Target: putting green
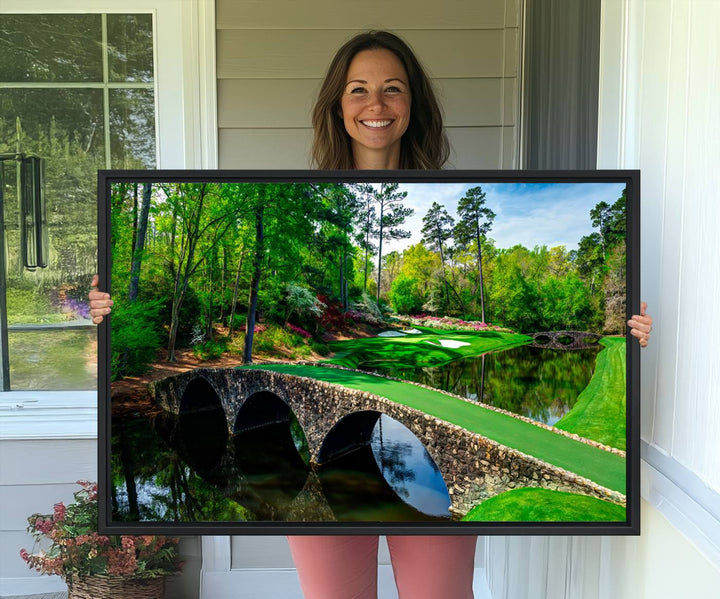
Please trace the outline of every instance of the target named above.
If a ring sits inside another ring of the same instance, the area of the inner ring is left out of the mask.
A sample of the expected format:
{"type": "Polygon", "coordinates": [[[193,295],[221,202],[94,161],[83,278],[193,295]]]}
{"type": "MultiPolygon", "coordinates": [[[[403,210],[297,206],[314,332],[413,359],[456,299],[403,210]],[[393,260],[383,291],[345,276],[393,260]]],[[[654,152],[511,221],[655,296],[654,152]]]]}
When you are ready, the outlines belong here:
{"type": "Polygon", "coordinates": [[[372,393],[419,410],[487,437],[503,445],[511,447],[589,479],[605,487],[626,494],[626,463],[624,458],[590,445],[582,443],[518,419],[448,395],[439,391],[423,388],[412,384],[354,371],[308,365],[279,364],[275,365],[254,365],[239,367],[268,370],[316,379],[372,393]]]}
{"type": "Polygon", "coordinates": [[[401,368],[410,368],[439,366],[464,357],[480,355],[487,352],[507,349],[532,342],[532,338],[526,335],[491,331],[476,332],[472,331],[449,331],[432,329],[421,327],[422,334],[409,334],[404,337],[373,337],[339,341],[331,344],[330,348],[335,354],[329,362],[350,368],[378,366],[401,368]],[[442,346],[441,341],[457,342],[463,344],[456,347],[442,346]]]}

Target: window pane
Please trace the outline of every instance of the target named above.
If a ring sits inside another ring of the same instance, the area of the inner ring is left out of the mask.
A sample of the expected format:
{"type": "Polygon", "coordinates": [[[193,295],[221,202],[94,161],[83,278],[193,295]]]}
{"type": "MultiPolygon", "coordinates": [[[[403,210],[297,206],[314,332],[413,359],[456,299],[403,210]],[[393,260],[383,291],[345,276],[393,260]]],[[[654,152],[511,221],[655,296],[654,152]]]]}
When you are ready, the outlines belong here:
{"type": "MultiPolygon", "coordinates": [[[[6,231],[8,294],[12,291],[14,281],[30,279],[45,290],[50,282],[69,284],[78,283],[78,278],[93,270],[96,259],[96,170],[104,167],[104,129],[102,90],[58,89],[4,90],[0,104],[0,152],[15,152],[17,139],[16,124],[18,116],[21,128],[20,149],[25,153],[37,155],[45,159],[45,191],[50,249],[49,267],[32,273],[24,269],[20,263],[20,236],[15,161],[5,161],[5,193],[4,212],[6,231]]],[[[40,319],[26,322],[45,322],[40,319]]]]}
{"type": "Polygon", "coordinates": [[[154,103],[154,90],[138,89],[122,90],[113,88],[110,92],[110,120],[111,158],[112,168],[154,168],[156,161],[154,103]]]}
{"type": "Polygon", "coordinates": [[[11,358],[11,383],[14,390],[40,389],[53,390],[82,390],[95,388],[97,383],[97,350],[96,331],[94,327],[80,330],[71,330],[54,329],[46,331],[18,332],[9,331],[9,347],[11,358]]]}
{"type": "Polygon", "coordinates": [[[66,156],[66,151],[79,153],[84,157],[88,156],[100,166],[104,160],[104,137],[103,94],[101,89],[56,88],[52,89],[15,89],[0,90],[0,152],[15,151],[17,141],[16,122],[19,117],[22,131],[21,150],[27,153],[34,153],[46,158],[60,158],[66,156]]]}
{"type": "Polygon", "coordinates": [[[0,14],[0,82],[101,82],[103,78],[101,20],[100,15],[39,15],[35,14],[17,15],[0,14]]]}
{"type": "Polygon", "coordinates": [[[115,82],[121,81],[138,82],[153,82],[153,46],[152,15],[148,14],[141,15],[107,15],[108,43],[109,80],[115,82]]]}
{"type": "Polygon", "coordinates": [[[88,364],[96,346],[94,329],[64,330],[68,322],[88,318],[86,297],[90,279],[96,268],[97,244],[96,170],[104,166],[103,90],[93,89],[4,89],[0,103],[0,152],[14,151],[17,143],[17,118],[20,124],[20,148],[24,153],[38,155],[45,159],[45,195],[49,244],[49,262],[47,268],[28,271],[21,262],[18,199],[16,181],[17,163],[13,160],[3,162],[5,178],[3,207],[6,231],[7,302],[8,306],[10,377],[12,389],[93,389],[96,384],[96,369],[88,364]],[[33,332],[12,330],[19,325],[57,327],[33,332]]]}
{"type": "MultiPolygon", "coordinates": [[[[97,271],[97,169],[106,168],[106,155],[109,148],[112,167],[144,168],[156,165],[154,89],[103,89],[102,15],[0,15],[0,47],[3,51],[0,67],[0,82],[47,82],[50,88],[0,88],[0,153],[13,153],[17,150],[44,158],[44,185],[49,245],[48,267],[28,271],[21,262],[17,162],[11,158],[1,163],[4,176],[2,211],[5,220],[10,373],[11,389],[90,389],[96,386],[96,328],[89,324],[87,295],[92,275],[97,271]],[[66,82],[95,84],[93,88],[62,88],[66,82]]],[[[108,62],[114,82],[153,82],[152,16],[108,15],[108,62]]]]}

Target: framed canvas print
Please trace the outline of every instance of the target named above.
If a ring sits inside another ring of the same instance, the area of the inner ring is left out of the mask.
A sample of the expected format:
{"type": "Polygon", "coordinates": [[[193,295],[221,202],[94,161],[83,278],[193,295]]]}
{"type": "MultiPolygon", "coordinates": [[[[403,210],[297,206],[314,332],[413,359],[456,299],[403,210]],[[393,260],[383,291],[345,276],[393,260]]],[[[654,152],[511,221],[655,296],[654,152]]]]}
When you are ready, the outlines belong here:
{"type": "Polygon", "coordinates": [[[627,319],[639,310],[639,171],[101,171],[99,177],[100,288],[113,294],[113,312],[99,327],[99,456],[100,530],[111,534],[639,534],[639,345],[628,336],[627,319]]]}

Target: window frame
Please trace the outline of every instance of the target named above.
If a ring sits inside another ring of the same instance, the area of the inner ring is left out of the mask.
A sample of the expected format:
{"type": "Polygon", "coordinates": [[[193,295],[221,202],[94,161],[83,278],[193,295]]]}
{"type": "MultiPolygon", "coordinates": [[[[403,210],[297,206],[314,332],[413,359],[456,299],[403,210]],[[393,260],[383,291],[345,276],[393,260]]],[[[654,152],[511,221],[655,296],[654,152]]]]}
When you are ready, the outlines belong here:
{"type": "MultiPolygon", "coordinates": [[[[0,14],[83,14],[94,13],[117,14],[140,13],[151,14],[153,19],[154,53],[154,87],[157,169],[217,168],[217,127],[215,49],[215,8],[213,0],[134,0],[128,1],[94,0],[88,3],[74,0],[26,0],[20,5],[12,0],[0,0],[0,14]]],[[[17,439],[84,438],[97,438],[97,431],[89,428],[90,420],[95,421],[97,414],[97,390],[81,391],[24,390],[0,392],[0,439],[17,439]],[[38,418],[45,422],[52,421],[53,427],[38,427],[38,418]]]]}

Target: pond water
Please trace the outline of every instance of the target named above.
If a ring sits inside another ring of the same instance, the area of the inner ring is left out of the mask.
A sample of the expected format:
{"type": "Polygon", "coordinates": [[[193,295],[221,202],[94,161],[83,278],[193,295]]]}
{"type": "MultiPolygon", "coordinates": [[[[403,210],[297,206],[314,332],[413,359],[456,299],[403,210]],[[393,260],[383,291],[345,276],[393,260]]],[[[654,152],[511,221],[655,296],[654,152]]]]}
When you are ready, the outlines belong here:
{"type": "Polygon", "coordinates": [[[371,369],[376,372],[420,383],[516,413],[547,424],[553,425],[572,408],[579,394],[587,385],[594,370],[596,355],[602,347],[592,346],[582,350],[556,350],[526,345],[486,354],[482,356],[460,359],[439,367],[398,369],[391,366],[371,369]]]}
{"type": "Polygon", "coordinates": [[[449,519],[450,500],[442,477],[421,443],[402,425],[385,416],[380,416],[372,432],[370,444],[353,450],[313,470],[300,458],[289,422],[259,427],[229,438],[222,412],[210,410],[187,418],[162,415],[151,421],[139,416],[113,420],[112,454],[113,466],[113,519],[136,521],[233,521],[436,521],[449,519]]]}
{"type": "MultiPolygon", "coordinates": [[[[210,410],[182,418],[163,414],[151,420],[138,416],[113,421],[113,519],[122,520],[189,521],[193,522],[246,520],[275,521],[433,521],[447,519],[450,502],[443,478],[421,442],[404,426],[383,415],[375,423],[369,443],[312,469],[301,456],[308,450],[297,432],[297,421],[278,423],[246,431],[230,438],[222,411],[210,410]]],[[[470,359],[459,360],[443,367],[406,370],[384,370],[387,374],[439,388],[552,424],[569,410],[592,375],[598,348],[574,351],[561,351],[523,346],[470,359]]]]}

